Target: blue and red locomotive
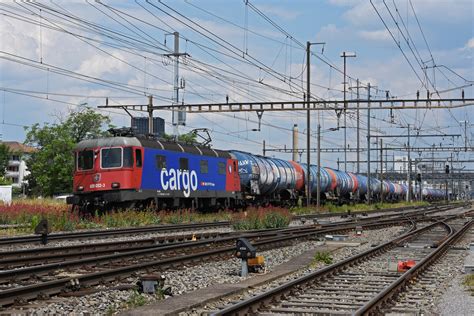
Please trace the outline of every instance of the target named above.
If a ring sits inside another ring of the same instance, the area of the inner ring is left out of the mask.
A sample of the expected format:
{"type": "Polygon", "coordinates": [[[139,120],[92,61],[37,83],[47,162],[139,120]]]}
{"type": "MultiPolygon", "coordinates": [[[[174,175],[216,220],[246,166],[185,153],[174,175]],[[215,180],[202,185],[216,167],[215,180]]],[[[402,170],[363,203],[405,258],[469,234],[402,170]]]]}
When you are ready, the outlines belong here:
{"type": "MultiPolygon", "coordinates": [[[[68,199],[68,203],[85,210],[134,207],[143,208],[149,207],[161,209],[188,208],[207,210],[218,208],[230,208],[249,205],[274,204],[294,205],[305,192],[305,175],[308,171],[308,166],[297,162],[261,156],[239,151],[226,151],[216,150],[209,147],[171,142],[129,135],[85,140],[81,141],[74,150],[75,164],[73,187],[74,195],[68,199]]],[[[321,199],[336,199],[340,201],[363,200],[367,197],[368,178],[363,175],[343,172],[329,168],[319,167],[321,182],[321,199]]],[[[386,200],[402,200],[407,192],[407,186],[384,180],[370,179],[371,196],[376,199],[382,192],[386,200]]],[[[316,195],[316,185],[318,166],[310,165],[309,169],[313,199],[316,195]]],[[[439,195],[436,190],[428,190],[425,196],[436,199],[439,195]]]]}

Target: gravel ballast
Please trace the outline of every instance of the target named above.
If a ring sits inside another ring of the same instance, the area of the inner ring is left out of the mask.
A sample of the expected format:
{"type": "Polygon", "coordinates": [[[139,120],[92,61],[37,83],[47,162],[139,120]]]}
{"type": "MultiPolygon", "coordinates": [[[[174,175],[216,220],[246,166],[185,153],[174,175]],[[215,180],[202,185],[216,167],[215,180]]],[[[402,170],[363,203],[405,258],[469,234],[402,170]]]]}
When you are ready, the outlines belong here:
{"type": "MultiPolygon", "coordinates": [[[[102,315],[133,307],[137,303],[142,304],[161,299],[151,295],[143,295],[139,297],[134,291],[104,290],[100,292],[80,297],[55,298],[48,302],[34,301],[30,303],[32,308],[23,307],[21,312],[30,313],[36,315],[63,314],[90,315],[102,315]]],[[[234,258],[226,260],[204,263],[199,265],[178,270],[169,270],[162,274],[166,277],[165,287],[170,286],[173,294],[178,295],[206,287],[212,284],[236,283],[245,279],[238,275],[240,268],[240,260],[234,258]]],[[[343,259],[356,253],[370,248],[372,244],[381,242],[400,233],[405,228],[399,227],[394,227],[364,232],[363,236],[357,236],[351,233],[346,241],[363,243],[360,247],[353,247],[343,248],[334,254],[334,261],[343,259]]],[[[321,245],[321,241],[312,240],[299,242],[291,246],[261,252],[258,254],[264,256],[267,270],[271,271],[276,266],[283,263],[300,254],[321,245]]],[[[128,278],[123,284],[135,284],[138,278],[128,278]]],[[[306,273],[320,267],[316,265],[299,273],[306,273]]],[[[101,286],[101,289],[110,288],[117,285],[101,286]]]]}

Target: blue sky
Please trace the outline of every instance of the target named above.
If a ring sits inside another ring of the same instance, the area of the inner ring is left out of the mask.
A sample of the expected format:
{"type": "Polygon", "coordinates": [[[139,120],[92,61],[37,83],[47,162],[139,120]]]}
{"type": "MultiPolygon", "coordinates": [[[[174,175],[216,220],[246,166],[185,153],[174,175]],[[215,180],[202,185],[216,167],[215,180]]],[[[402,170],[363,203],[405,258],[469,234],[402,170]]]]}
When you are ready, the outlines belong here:
{"type": "MultiPolygon", "coordinates": [[[[213,1],[104,1],[100,4],[81,1],[40,1],[36,4],[2,2],[0,21],[0,85],[1,131],[3,139],[23,141],[25,134],[23,127],[36,123],[52,123],[63,119],[69,111],[84,103],[94,108],[105,103],[105,96],[109,97],[112,104],[146,103],[146,94],[154,93],[156,104],[169,104],[172,93],[173,68],[162,54],[167,53],[164,41],[166,32],[179,31],[181,35],[181,51],[190,54],[180,71],[187,84],[180,95],[186,103],[223,102],[227,94],[235,102],[302,99],[305,53],[298,43],[325,42],[323,54],[320,46],[313,46],[313,53],[332,64],[332,68],[313,56],[311,72],[314,98],[340,99],[343,79],[338,70],[342,69],[342,60],[339,56],[342,51],[356,52],[357,57],[348,59],[348,75],[380,88],[378,97],[385,97],[385,90],[398,97],[414,97],[416,90],[426,90],[404,57],[369,1],[348,0],[292,1],[240,1],[213,1]],[[106,43],[119,43],[102,33],[91,33],[84,28],[85,24],[74,24],[70,17],[77,17],[109,30],[108,35],[121,34],[120,46],[110,47],[106,43]],[[66,70],[73,71],[75,76],[87,76],[121,83],[126,89],[117,89],[57,74],[66,70]],[[287,36],[252,9],[257,9],[292,37],[287,36]],[[199,29],[213,40],[202,35],[189,27],[199,29]],[[131,45],[124,50],[125,40],[131,45]],[[264,66],[273,69],[266,72],[264,66]]],[[[425,78],[420,66],[428,66],[427,75],[437,90],[442,91],[472,83],[462,79],[473,80],[474,20],[474,2],[467,0],[386,0],[372,1],[395,38],[401,45],[420,78],[425,78]],[[389,9],[400,27],[399,31],[390,15],[389,9]],[[411,38],[410,47],[404,41],[403,36],[411,38]],[[417,17],[427,43],[427,47],[417,22],[417,17]]],[[[264,139],[269,147],[291,146],[291,136],[288,130],[296,123],[300,129],[300,145],[305,143],[305,113],[264,113],[261,132],[251,131],[258,126],[255,113],[190,115],[182,133],[196,127],[211,128],[214,147],[225,149],[234,148],[259,153],[264,139]]],[[[372,121],[374,133],[406,133],[401,127],[411,124],[423,132],[438,133],[462,133],[463,137],[455,139],[454,145],[464,145],[464,130],[459,121],[470,120],[468,135],[472,135],[474,119],[472,107],[449,110],[394,111],[393,123],[388,112],[378,111],[372,121]]],[[[323,133],[322,147],[341,147],[343,132],[339,131],[323,133]]],[[[320,114],[323,131],[338,125],[335,114],[329,111],[320,114]]],[[[350,112],[347,129],[350,147],[355,147],[355,116],[350,112]]],[[[112,111],[111,115],[116,126],[129,125],[129,117],[122,111],[112,111]]],[[[426,146],[441,142],[450,143],[450,139],[420,139],[414,140],[415,145],[426,146]]],[[[342,155],[324,154],[322,164],[334,167],[342,155]]],[[[460,97],[461,91],[457,89],[442,94],[443,97],[460,97]]],[[[474,97],[471,85],[464,88],[466,97],[474,97]]],[[[390,145],[402,146],[404,139],[393,139],[390,145]]],[[[159,115],[170,121],[170,113],[162,111],[159,115]]],[[[461,154],[460,158],[472,158],[472,153],[461,154]]],[[[172,38],[167,36],[166,46],[171,47],[172,38]]],[[[365,130],[360,138],[365,148],[365,130]]],[[[290,158],[289,154],[278,154],[282,158],[290,158]]],[[[365,118],[360,122],[365,127],[365,118]]],[[[351,79],[349,85],[356,86],[351,79]]]]}

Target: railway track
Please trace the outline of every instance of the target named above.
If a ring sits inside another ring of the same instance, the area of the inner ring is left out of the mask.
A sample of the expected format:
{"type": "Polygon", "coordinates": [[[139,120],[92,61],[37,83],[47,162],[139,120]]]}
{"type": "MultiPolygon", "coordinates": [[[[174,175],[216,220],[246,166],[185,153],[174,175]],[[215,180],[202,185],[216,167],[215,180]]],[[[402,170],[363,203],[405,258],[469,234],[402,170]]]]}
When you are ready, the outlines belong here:
{"type": "MultiPolygon", "coordinates": [[[[29,267],[0,271],[0,306],[7,306],[17,302],[23,302],[35,299],[39,297],[44,298],[61,293],[77,291],[100,283],[117,281],[139,273],[159,272],[171,268],[177,268],[184,265],[195,264],[213,258],[228,258],[232,256],[235,250],[235,237],[229,237],[227,246],[224,239],[220,245],[211,240],[205,240],[160,246],[151,248],[90,257],[29,267]]],[[[289,228],[260,235],[260,239],[253,242],[259,251],[291,244],[296,240],[301,240],[339,231],[353,230],[357,226],[363,225],[365,229],[380,227],[399,225],[410,220],[406,214],[402,214],[395,218],[388,216],[385,220],[375,219],[368,219],[363,223],[356,221],[340,224],[335,227],[305,227],[289,228]]],[[[431,209],[430,212],[435,212],[447,209],[447,207],[431,209]]],[[[424,211],[412,217],[423,217],[426,212],[424,211]]]]}
{"type": "MultiPolygon", "coordinates": [[[[187,254],[177,253],[175,248],[173,256],[165,256],[160,258],[152,257],[144,258],[129,252],[99,257],[89,258],[67,263],[62,262],[55,265],[45,265],[9,270],[0,272],[0,284],[4,285],[0,293],[0,306],[7,306],[17,302],[25,302],[39,297],[43,298],[62,293],[74,291],[102,283],[117,281],[141,271],[147,273],[163,271],[170,268],[176,268],[180,266],[194,264],[210,259],[227,258],[232,257],[236,247],[233,242],[231,246],[212,247],[196,252],[197,245],[186,245],[194,250],[187,254]],[[70,267],[80,267],[74,269],[70,267]]],[[[345,227],[335,228],[317,229],[288,234],[281,234],[274,237],[270,237],[254,242],[254,246],[260,251],[290,244],[296,240],[308,238],[337,231],[341,231],[355,228],[355,223],[345,227]]],[[[400,219],[368,224],[364,228],[390,226],[403,224],[400,219]]],[[[164,248],[173,246],[165,246],[158,250],[162,252],[164,248]]],[[[158,252],[157,248],[153,251],[158,252]]]]}
{"type": "MultiPolygon", "coordinates": [[[[48,240],[51,241],[78,240],[96,238],[108,238],[122,236],[127,236],[139,234],[154,233],[166,233],[175,232],[196,231],[206,229],[225,227],[229,226],[231,222],[225,221],[219,222],[198,223],[190,224],[164,225],[118,229],[113,229],[90,231],[63,233],[53,233],[48,235],[48,240]]],[[[17,244],[36,243],[41,243],[41,237],[37,235],[28,235],[26,236],[21,236],[0,238],[0,246],[17,244]]]]}
{"type": "MultiPolygon", "coordinates": [[[[219,222],[197,223],[191,224],[167,225],[158,225],[152,226],[117,229],[110,229],[90,231],[63,233],[53,233],[48,235],[48,241],[83,240],[101,238],[109,238],[141,234],[156,233],[183,232],[225,227],[229,227],[231,223],[227,221],[219,222]]],[[[446,205],[435,204],[430,206],[405,207],[374,210],[362,212],[349,213],[352,216],[360,215],[361,216],[371,214],[383,213],[400,212],[427,210],[446,207],[446,205]]],[[[25,235],[27,236],[4,237],[0,239],[0,246],[8,246],[18,244],[40,244],[42,238],[37,235],[25,235]]],[[[316,214],[298,215],[293,218],[296,220],[319,219],[342,216],[347,216],[348,212],[339,212],[335,213],[326,213],[316,214]]]]}
{"type": "MultiPolygon", "coordinates": [[[[448,248],[442,256],[438,256],[426,269],[412,278],[401,293],[388,302],[386,302],[377,310],[386,315],[398,315],[403,314],[420,315],[437,314],[441,312],[434,310],[439,302],[443,293],[450,290],[447,288],[456,274],[460,273],[458,267],[462,267],[464,263],[465,251],[472,240],[474,231],[471,225],[470,231],[466,231],[464,236],[460,238],[448,248]]],[[[449,223],[458,231],[462,229],[463,223],[461,222],[449,223]]]]}
{"type": "Polygon", "coordinates": [[[236,315],[251,314],[255,315],[284,314],[381,314],[385,303],[390,301],[402,288],[448,249],[450,245],[466,231],[471,226],[472,220],[456,231],[454,227],[442,221],[412,231],[379,246],[347,259],[279,286],[213,313],[213,315],[236,315]],[[388,263],[408,260],[414,260],[417,264],[404,273],[389,268],[388,263]]]}
{"type": "MultiPolygon", "coordinates": [[[[360,224],[369,223],[375,220],[391,219],[394,215],[381,215],[376,217],[346,221],[342,223],[334,223],[320,226],[308,225],[304,227],[296,227],[281,229],[264,230],[245,232],[227,232],[223,233],[215,232],[206,232],[191,234],[180,235],[162,236],[152,238],[84,244],[55,247],[32,248],[6,251],[0,252],[0,269],[4,270],[41,264],[43,265],[58,262],[62,262],[90,257],[97,257],[101,256],[127,252],[156,249],[162,246],[168,246],[172,244],[180,245],[182,243],[193,241],[192,245],[199,246],[201,241],[207,241],[203,244],[216,246],[215,245],[220,243],[224,243],[239,237],[245,237],[251,239],[276,236],[278,234],[288,234],[312,231],[319,227],[326,229],[336,227],[342,231],[345,225],[349,225],[356,222],[360,224]]],[[[445,210],[449,207],[440,208],[436,207],[429,209],[425,209],[421,212],[406,214],[397,214],[394,218],[399,218],[407,216],[418,216],[445,210]]],[[[348,226],[350,230],[354,226],[348,226]]]]}

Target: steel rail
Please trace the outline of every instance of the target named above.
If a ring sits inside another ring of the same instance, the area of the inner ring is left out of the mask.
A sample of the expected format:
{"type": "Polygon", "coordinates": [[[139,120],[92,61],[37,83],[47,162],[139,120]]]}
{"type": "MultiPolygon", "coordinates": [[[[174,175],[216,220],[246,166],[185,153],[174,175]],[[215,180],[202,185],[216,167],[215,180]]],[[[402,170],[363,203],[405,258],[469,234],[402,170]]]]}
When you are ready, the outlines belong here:
{"type": "MultiPolygon", "coordinates": [[[[26,286],[23,286],[0,291],[0,306],[12,305],[16,301],[25,301],[57,294],[67,289],[73,290],[85,286],[90,286],[109,281],[118,280],[122,277],[127,276],[137,271],[155,269],[164,269],[179,264],[194,263],[209,257],[230,257],[235,251],[235,246],[219,248],[203,252],[156,260],[149,261],[118,268],[72,277],[68,277],[26,286]]],[[[255,242],[253,245],[260,251],[276,245],[280,245],[293,240],[303,238],[308,238],[319,234],[355,228],[356,224],[351,224],[346,227],[336,228],[331,228],[298,234],[292,234],[284,236],[279,236],[265,240],[255,242]]],[[[392,223],[385,222],[381,224],[376,223],[368,224],[364,227],[369,227],[380,226],[384,227],[388,225],[400,224],[404,222],[411,222],[407,219],[403,220],[392,220],[392,223]]],[[[97,261],[97,258],[92,258],[87,261],[92,262],[97,261]]],[[[10,277],[15,275],[12,270],[10,277]]],[[[30,269],[30,274],[35,272],[30,269]]],[[[119,254],[124,257],[127,255],[119,254]]],[[[85,260],[82,264],[86,264],[85,260]]]]}
{"type": "Polygon", "coordinates": [[[474,220],[469,220],[461,229],[455,232],[450,225],[451,232],[448,238],[434,251],[413,267],[400,276],[398,279],[359,309],[353,315],[381,314],[380,308],[395,295],[411,280],[412,280],[426,269],[431,264],[446,252],[452,244],[462,236],[471,226],[474,222],[474,220]]]}
{"type": "MultiPolygon", "coordinates": [[[[280,234],[287,234],[295,232],[300,233],[306,231],[312,231],[319,227],[313,226],[307,226],[305,227],[295,227],[282,229],[262,230],[244,232],[208,233],[183,235],[179,235],[167,237],[165,236],[154,238],[137,240],[76,245],[61,247],[34,248],[0,252],[0,267],[9,268],[9,269],[33,263],[51,263],[51,261],[59,261],[63,262],[67,259],[76,258],[84,258],[88,256],[94,256],[96,257],[108,254],[115,254],[119,252],[128,252],[138,250],[155,249],[173,244],[178,246],[182,243],[192,241],[192,245],[198,245],[197,241],[205,241],[208,243],[230,240],[225,238],[236,238],[240,237],[251,238],[260,238],[280,234]],[[175,242],[170,242],[170,239],[175,242]]],[[[399,214],[381,215],[368,218],[357,221],[358,225],[392,216],[401,217],[399,216],[413,215],[413,213],[408,214],[399,214]]],[[[321,225],[321,228],[337,227],[339,229],[344,227],[340,225],[346,225],[355,222],[352,220],[343,222],[321,225]]],[[[433,210],[422,209],[423,214],[418,214],[418,216],[425,215],[434,212],[439,212],[445,208],[436,208],[433,210]]],[[[385,219],[390,221],[390,218],[385,219]]]]}
{"type": "MultiPolygon", "coordinates": [[[[179,230],[185,231],[186,230],[231,226],[229,221],[222,221],[220,222],[214,222],[172,225],[158,225],[142,227],[123,228],[113,229],[105,229],[92,231],[88,231],[64,233],[53,233],[48,235],[48,240],[51,241],[92,238],[99,237],[108,237],[141,233],[152,233],[169,232],[179,230]]],[[[25,235],[27,236],[5,237],[0,239],[0,245],[8,245],[20,243],[30,243],[41,242],[41,237],[37,235],[25,235]]],[[[293,219],[312,218],[323,218],[347,215],[347,212],[338,212],[332,213],[328,212],[328,213],[297,215],[293,219]]],[[[407,206],[409,207],[391,208],[352,213],[379,213],[394,211],[405,211],[405,210],[421,208],[430,206],[407,206]]]]}
{"type": "Polygon", "coordinates": [[[378,246],[346,259],[323,268],[314,272],[301,277],[270,290],[213,313],[211,315],[215,316],[220,315],[244,315],[256,313],[259,308],[264,306],[269,303],[276,302],[287,293],[301,289],[305,285],[320,277],[333,273],[342,269],[349,265],[353,264],[370,257],[375,256],[379,253],[395,246],[399,243],[415,235],[430,229],[440,224],[440,222],[436,222],[419,229],[414,230],[414,222],[412,225],[412,229],[408,232],[392,240],[378,246]]]}
{"type": "MultiPolygon", "coordinates": [[[[97,256],[80,259],[52,263],[35,266],[0,271],[0,284],[13,280],[23,279],[33,274],[36,275],[56,270],[89,264],[97,264],[103,262],[108,262],[130,258],[136,258],[142,256],[153,256],[168,251],[174,251],[200,247],[204,246],[208,247],[219,243],[232,242],[236,241],[236,237],[232,236],[214,240],[205,240],[193,242],[187,242],[169,245],[160,246],[156,246],[145,249],[128,251],[106,255],[97,256]]],[[[247,235],[248,238],[262,236],[272,238],[279,238],[282,240],[304,238],[316,235],[336,232],[339,231],[349,230],[361,225],[366,228],[377,227],[398,224],[400,219],[389,219],[387,220],[364,224],[359,222],[357,223],[351,223],[344,225],[337,225],[330,228],[319,228],[315,226],[306,228],[298,228],[290,232],[290,234],[284,234],[284,231],[281,231],[277,234],[265,234],[247,235]]],[[[235,247],[231,247],[233,250],[235,247]]]]}
{"type": "MultiPolygon", "coordinates": [[[[226,227],[230,225],[230,222],[226,221],[222,221],[220,222],[194,223],[192,224],[164,225],[159,225],[142,227],[113,229],[90,231],[63,233],[53,233],[48,235],[48,240],[65,240],[87,238],[102,237],[124,235],[143,233],[152,233],[173,232],[181,230],[185,231],[186,230],[201,229],[219,227],[225,226],[226,227]]],[[[0,238],[0,245],[8,245],[17,243],[40,242],[41,240],[41,236],[35,235],[26,235],[28,236],[23,236],[0,238]]]]}

